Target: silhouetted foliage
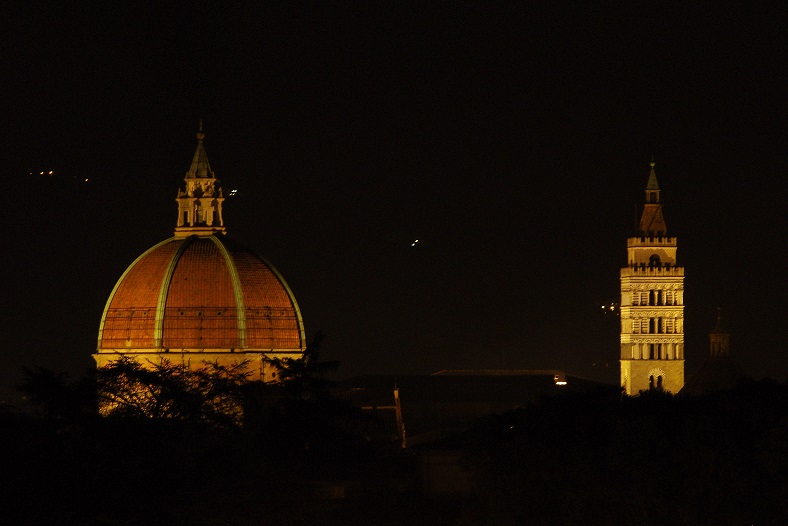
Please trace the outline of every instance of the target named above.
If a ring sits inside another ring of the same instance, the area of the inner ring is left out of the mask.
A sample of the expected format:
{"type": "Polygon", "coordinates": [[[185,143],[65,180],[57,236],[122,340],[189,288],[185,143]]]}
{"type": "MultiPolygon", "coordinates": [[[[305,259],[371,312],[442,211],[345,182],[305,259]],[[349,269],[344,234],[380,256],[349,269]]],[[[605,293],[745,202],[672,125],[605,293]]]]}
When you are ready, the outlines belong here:
{"type": "Polygon", "coordinates": [[[276,369],[277,382],[263,386],[257,397],[257,411],[248,411],[247,424],[250,429],[254,429],[264,444],[278,451],[283,458],[298,458],[305,461],[304,466],[310,469],[329,464],[335,468],[363,455],[365,445],[362,439],[360,422],[366,417],[347,401],[332,397],[331,389],[334,383],[324,376],[339,367],[339,361],[320,361],[319,350],[323,335],[319,332],[305,350],[302,358],[269,359],[269,363],[276,369]]]}
{"type": "Polygon", "coordinates": [[[211,363],[195,368],[163,360],[159,363],[142,364],[131,358],[123,356],[97,370],[97,381],[99,405],[101,413],[106,416],[183,420],[195,422],[204,422],[223,427],[233,427],[241,424],[243,413],[243,397],[244,387],[248,382],[247,362],[227,366],[211,363]]]}
{"type": "Polygon", "coordinates": [[[285,377],[302,386],[249,382],[219,367],[190,372],[166,362],[159,369],[121,361],[99,385],[113,388],[118,401],[133,386],[148,388],[150,400],[133,398],[112,418],[68,420],[75,410],[62,405],[76,399],[76,383],[54,372],[32,368],[21,390],[40,408],[39,417],[0,411],[0,447],[4,452],[0,492],[8,503],[2,519],[10,524],[258,524],[262,521],[286,524],[323,524],[506,525],[510,524],[685,525],[784,524],[788,507],[788,385],[769,381],[745,382],[735,389],[701,397],[682,397],[654,391],[630,398],[606,390],[558,394],[517,410],[484,418],[452,444],[464,451],[461,464],[470,475],[474,492],[457,500],[431,498],[403,488],[417,488],[418,480],[410,452],[370,454],[355,428],[361,415],[331,396],[330,382],[312,382],[313,377],[323,380],[317,348],[308,364],[291,362],[285,377]],[[326,500],[316,497],[314,480],[348,481],[348,493],[344,500],[326,500]],[[223,404],[237,405],[242,399],[245,425],[238,428],[238,410],[226,411],[223,404]]]}
{"type": "Polygon", "coordinates": [[[285,397],[294,399],[309,400],[324,399],[328,397],[330,389],[333,384],[325,375],[339,367],[340,363],[336,361],[319,361],[319,351],[324,335],[319,331],[307,346],[301,358],[296,359],[290,358],[271,358],[266,360],[275,368],[279,387],[285,397]]]}

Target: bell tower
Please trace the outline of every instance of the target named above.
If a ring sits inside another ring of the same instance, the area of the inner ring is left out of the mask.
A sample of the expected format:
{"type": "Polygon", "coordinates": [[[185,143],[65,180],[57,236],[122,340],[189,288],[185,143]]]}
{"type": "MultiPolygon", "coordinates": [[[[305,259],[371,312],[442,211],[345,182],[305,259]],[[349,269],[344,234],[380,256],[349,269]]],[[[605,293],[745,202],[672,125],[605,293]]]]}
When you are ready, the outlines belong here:
{"type": "Polygon", "coordinates": [[[621,383],[627,395],[634,395],[643,390],[655,389],[678,393],[684,385],[684,268],[677,265],[677,238],[668,236],[660,198],[660,191],[653,161],[645,193],[646,198],[637,233],[627,240],[628,265],[620,270],[621,292],[621,326],[620,345],[621,383]]]}

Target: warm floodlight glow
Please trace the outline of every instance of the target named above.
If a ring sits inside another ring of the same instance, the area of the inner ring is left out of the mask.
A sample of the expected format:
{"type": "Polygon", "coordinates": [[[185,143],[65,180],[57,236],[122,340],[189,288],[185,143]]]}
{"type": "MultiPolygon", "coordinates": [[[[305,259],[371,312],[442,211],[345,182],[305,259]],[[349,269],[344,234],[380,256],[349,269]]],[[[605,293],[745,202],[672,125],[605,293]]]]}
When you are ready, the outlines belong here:
{"type": "Polygon", "coordinates": [[[562,386],[567,385],[567,382],[565,381],[557,381],[556,380],[555,385],[562,386]]]}

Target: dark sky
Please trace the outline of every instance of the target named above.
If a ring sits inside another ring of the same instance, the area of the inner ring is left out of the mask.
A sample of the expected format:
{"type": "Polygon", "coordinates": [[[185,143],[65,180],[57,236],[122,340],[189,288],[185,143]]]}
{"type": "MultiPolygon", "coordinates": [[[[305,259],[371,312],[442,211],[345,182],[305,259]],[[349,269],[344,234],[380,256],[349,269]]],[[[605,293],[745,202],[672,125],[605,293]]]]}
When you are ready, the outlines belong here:
{"type": "Polygon", "coordinates": [[[225,219],[230,235],[276,264],[299,300],[309,337],[323,330],[325,357],[343,361],[342,376],[371,372],[428,373],[439,369],[488,367],[559,368],[588,378],[618,379],[618,319],[602,316],[600,305],[619,299],[619,275],[654,155],[669,233],[679,238],[679,263],[686,267],[687,375],[705,358],[718,305],[723,307],[735,354],[749,374],[784,379],[788,370],[786,324],[784,176],[786,168],[786,9],[776,2],[684,6],[537,2],[465,4],[384,2],[260,5],[103,3],[89,7],[3,3],[1,99],[4,249],[0,346],[0,388],[5,394],[20,379],[20,366],[34,364],[75,372],[90,367],[102,308],[115,282],[139,253],[172,234],[176,217],[175,195],[194,152],[198,120],[204,119],[208,157],[225,189],[239,189],[239,196],[225,202],[225,219]]]}

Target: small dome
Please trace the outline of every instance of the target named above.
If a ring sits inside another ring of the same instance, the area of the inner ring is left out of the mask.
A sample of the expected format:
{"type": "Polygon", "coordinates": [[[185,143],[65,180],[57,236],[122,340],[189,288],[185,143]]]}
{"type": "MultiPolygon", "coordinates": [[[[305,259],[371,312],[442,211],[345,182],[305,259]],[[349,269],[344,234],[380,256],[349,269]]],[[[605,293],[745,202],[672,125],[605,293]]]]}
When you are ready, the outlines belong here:
{"type": "Polygon", "coordinates": [[[244,247],[226,239],[223,235],[172,237],[152,247],[135,260],[119,279],[108,300],[101,321],[98,339],[98,353],[222,352],[242,352],[251,351],[301,353],[305,347],[305,335],[301,315],[295,299],[287,284],[274,267],[244,247]]]}

